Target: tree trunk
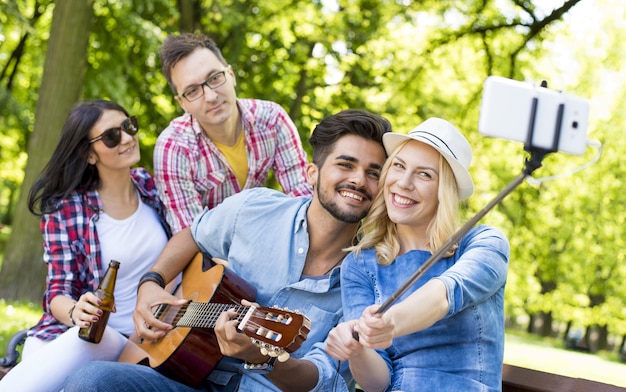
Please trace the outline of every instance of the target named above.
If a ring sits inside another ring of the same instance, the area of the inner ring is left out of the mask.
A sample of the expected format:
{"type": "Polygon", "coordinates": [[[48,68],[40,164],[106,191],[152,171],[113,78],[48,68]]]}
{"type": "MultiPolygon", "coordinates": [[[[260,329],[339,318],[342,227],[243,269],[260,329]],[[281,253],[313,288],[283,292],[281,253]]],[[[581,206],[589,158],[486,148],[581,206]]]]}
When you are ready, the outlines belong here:
{"type": "Polygon", "coordinates": [[[39,227],[39,219],[33,216],[27,209],[26,200],[30,187],[47,162],[57,144],[62,127],[72,107],[80,98],[87,62],[87,52],[93,14],[93,0],[65,0],[56,2],[50,33],[40,93],[36,108],[34,129],[30,138],[28,149],[28,160],[25,171],[25,176],[21,189],[21,196],[17,205],[11,234],[5,250],[0,280],[0,298],[12,300],[24,300],[39,301],[45,286],[45,268],[42,262],[42,239],[39,227]]]}
{"type": "Polygon", "coordinates": [[[609,348],[608,337],[608,329],[606,325],[594,325],[594,338],[591,343],[592,352],[597,352],[602,350],[606,350],[609,348]]]}
{"type": "Polygon", "coordinates": [[[529,319],[526,331],[528,333],[534,333],[535,314],[529,314],[529,319]]]}
{"type": "Polygon", "coordinates": [[[202,8],[197,0],[179,0],[178,5],[179,10],[180,14],[180,32],[192,32],[201,31],[202,29],[201,23],[200,19],[202,14],[202,8]]]}
{"type": "Polygon", "coordinates": [[[553,322],[552,313],[550,312],[540,312],[539,317],[541,321],[539,328],[539,335],[543,337],[547,337],[552,336],[552,326],[553,322]]]}

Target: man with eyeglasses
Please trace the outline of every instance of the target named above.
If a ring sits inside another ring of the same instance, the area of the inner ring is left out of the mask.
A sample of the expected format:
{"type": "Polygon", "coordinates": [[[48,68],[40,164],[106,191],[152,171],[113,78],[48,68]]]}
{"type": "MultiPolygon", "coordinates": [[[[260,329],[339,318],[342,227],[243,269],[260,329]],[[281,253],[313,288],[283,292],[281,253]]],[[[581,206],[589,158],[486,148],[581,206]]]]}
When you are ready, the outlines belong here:
{"type": "Polygon", "coordinates": [[[168,37],[160,49],[160,56],[163,73],[179,104],[185,113],[171,122],[158,138],[154,152],[154,172],[159,195],[166,207],[168,222],[175,233],[190,225],[195,217],[207,206],[210,210],[229,196],[247,188],[264,186],[272,169],[284,193],[293,196],[311,195],[311,188],[306,182],[305,169],[307,158],[294,123],[281,106],[273,102],[255,99],[238,99],[235,92],[236,79],[233,71],[214,41],[203,35],[187,33],[168,37]]]}

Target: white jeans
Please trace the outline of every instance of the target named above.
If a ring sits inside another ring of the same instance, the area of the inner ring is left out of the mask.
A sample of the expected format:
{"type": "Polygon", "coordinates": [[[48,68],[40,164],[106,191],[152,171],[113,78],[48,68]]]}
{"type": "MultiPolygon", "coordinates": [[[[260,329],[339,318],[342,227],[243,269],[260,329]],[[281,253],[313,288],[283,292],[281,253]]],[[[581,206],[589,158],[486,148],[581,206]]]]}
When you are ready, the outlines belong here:
{"type": "Polygon", "coordinates": [[[100,343],[96,344],[84,341],[78,337],[78,327],[72,327],[53,341],[45,341],[32,337],[28,337],[25,342],[22,354],[22,360],[0,380],[0,391],[41,392],[49,391],[56,392],[62,390],[66,378],[78,368],[89,361],[100,360],[116,361],[120,354],[127,340],[123,335],[108,326],[100,343]]]}

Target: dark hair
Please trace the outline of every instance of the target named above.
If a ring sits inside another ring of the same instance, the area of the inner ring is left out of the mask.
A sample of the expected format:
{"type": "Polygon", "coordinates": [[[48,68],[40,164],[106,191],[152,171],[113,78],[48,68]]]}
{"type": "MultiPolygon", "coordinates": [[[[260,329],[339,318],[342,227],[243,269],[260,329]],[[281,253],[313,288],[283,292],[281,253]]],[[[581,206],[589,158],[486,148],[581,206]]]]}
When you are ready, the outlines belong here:
{"type": "Polygon", "coordinates": [[[205,48],[210,50],[218,59],[223,65],[228,65],[216,43],[211,39],[204,35],[191,33],[184,33],[177,35],[172,35],[166,38],[159,52],[162,69],[163,74],[174,94],[178,94],[171,77],[171,70],[178,62],[189,55],[198,48],[205,48]]]}
{"type": "Polygon", "coordinates": [[[89,133],[100,118],[105,110],[113,110],[122,112],[129,117],[128,112],[121,106],[115,102],[104,100],[94,100],[80,103],[75,106],[70,113],[64,125],[57,145],[50,159],[35,182],[31,187],[28,196],[28,207],[31,212],[38,216],[56,211],[59,200],[65,199],[74,191],[78,190],[87,191],[96,189],[100,184],[100,179],[96,166],[88,164],[88,155],[90,150],[89,133]]]}
{"type": "Polygon", "coordinates": [[[391,132],[391,125],[389,121],[382,117],[363,110],[353,109],[349,109],[327,117],[320,122],[315,128],[309,140],[309,142],[313,148],[313,162],[321,168],[337,140],[345,135],[356,135],[366,139],[376,141],[382,145],[382,137],[384,133],[391,132]]]}

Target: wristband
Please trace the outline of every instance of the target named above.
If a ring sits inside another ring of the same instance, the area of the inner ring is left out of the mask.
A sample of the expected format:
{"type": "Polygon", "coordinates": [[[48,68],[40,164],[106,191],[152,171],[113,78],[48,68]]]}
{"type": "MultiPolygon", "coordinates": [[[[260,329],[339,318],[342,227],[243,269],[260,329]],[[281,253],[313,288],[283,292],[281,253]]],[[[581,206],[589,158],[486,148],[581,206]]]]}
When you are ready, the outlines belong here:
{"type": "Polygon", "coordinates": [[[256,364],[245,362],[243,366],[244,370],[252,373],[259,374],[266,374],[272,371],[277,357],[270,357],[268,361],[260,364],[256,364]]]}
{"type": "Polygon", "coordinates": [[[139,290],[140,286],[145,283],[148,282],[153,282],[158,284],[161,288],[165,288],[165,281],[162,275],[159,273],[155,271],[148,271],[141,277],[137,287],[137,290],[139,290]]]}
{"type": "Polygon", "coordinates": [[[72,316],[72,314],[76,306],[76,303],[74,303],[72,307],[70,309],[68,313],[69,317],[70,320],[73,326],[76,326],[76,324],[72,316]]]}

